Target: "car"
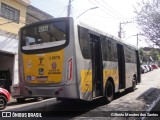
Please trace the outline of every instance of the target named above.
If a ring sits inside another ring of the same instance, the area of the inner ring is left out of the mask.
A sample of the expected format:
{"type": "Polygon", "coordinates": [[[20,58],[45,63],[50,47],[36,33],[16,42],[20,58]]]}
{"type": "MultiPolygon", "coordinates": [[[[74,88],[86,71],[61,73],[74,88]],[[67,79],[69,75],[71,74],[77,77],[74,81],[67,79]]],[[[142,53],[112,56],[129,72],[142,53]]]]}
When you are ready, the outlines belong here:
{"type": "MultiPolygon", "coordinates": [[[[21,103],[25,102],[26,99],[28,99],[28,97],[24,97],[21,93],[20,90],[21,92],[19,84],[13,84],[11,87],[11,96],[15,99],[17,99],[15,100],[19,103],[21,103]]],[[[44,99],[43,97],[40,96],[36,97],[31,97],[37,101],[40,101],[44,99]]],[[[30,98],[29,97],[29,99],[30,99],[30,98]]]]}
{"type": "Polygon", "coordinates": [[[150,69],[150,71],[153,71],[152,65],[148,65],[148,66],[150,69]]]}
{"type": "Polygon", "coordinates": [[[143,65],[146,69],[148,73],[150,70],[150,69],[148,65],[143,65]]]}
{"type": "Polygon", "coordinates": [[[144,65],[141,65],[141,73],[145,73],[149,71],[147,69],[144,65]]]}
{"type": "Polygon", "coordinates": [[[152,66],[153,69],[158,69],[158,66],[154,64],[152,66]]]}
{"type": "Polygon", "coordinates": [[[151,71],[149,66],[147,65],[143,65],[147,70],[147,72],[151,71]]]}
{"type": "Polygon", "coordinates": [[[10,93],[5,89],[0,87],[0,110],[2,110],[6,108],[8,101],[9,103],[10,97],[10,93]]]}

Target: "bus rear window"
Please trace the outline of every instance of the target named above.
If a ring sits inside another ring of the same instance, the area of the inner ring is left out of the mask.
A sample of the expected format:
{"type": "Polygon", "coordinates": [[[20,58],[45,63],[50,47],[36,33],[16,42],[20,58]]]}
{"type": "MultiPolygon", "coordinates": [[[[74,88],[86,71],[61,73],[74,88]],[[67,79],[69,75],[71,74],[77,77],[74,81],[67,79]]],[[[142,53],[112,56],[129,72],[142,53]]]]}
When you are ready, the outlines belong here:
{"type": "Polygon", "coordinates": [[[62,45],[66,43],[66,22],[53,22],[51,23],[43,24],[26,28],[27,29],[23,29],[22,34],[22,49],[25,50],[40,49],[53,47],[62,45]]]}

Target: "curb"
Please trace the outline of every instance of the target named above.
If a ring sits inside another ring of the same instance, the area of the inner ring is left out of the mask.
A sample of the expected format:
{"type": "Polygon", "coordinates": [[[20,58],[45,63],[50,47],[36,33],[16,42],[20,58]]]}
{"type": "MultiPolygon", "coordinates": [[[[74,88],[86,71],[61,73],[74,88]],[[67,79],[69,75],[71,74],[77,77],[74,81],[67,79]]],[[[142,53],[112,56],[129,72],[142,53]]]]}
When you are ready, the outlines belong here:
{"type": "Polygon", "coordinates": [[[36,111],[34,110],[38,111],[36,110],[41,111],[46,111],[47,107],[53,104],[54,102],[55,104],[56,98],[51,98],[49,99],[44,100],[34,103],[36,102],[29,104],[27,104],[21,107],[13,108],[11,108],[3,111],[36,111]]]}
{"type": "MultiPolygon", "coordinates": [[[[160,96],[152,103],[154,104],[151,104],[149,108],[146,110],[147,112],[154,111],[154,108],[155,110],[158,105],[160,106],[160,104],[157,103],[160,102],[160,96]]],[[[147,119],[147,117],[142,117],[141,120],[143,120],[147,119]]],[[[159,109],[159,111],[160,111],[160,110],[159,109]]],[[[159,117],[160,117],[160,116],[159,115],[159,117]]]]}

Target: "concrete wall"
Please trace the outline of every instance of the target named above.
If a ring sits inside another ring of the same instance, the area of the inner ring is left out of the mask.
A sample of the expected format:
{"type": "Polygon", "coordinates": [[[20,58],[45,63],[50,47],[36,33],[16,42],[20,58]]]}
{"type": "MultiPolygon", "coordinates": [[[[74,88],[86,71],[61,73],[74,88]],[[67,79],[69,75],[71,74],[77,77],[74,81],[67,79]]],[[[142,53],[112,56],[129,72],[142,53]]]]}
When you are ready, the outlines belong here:
{"type": "Polygon", "coordinates": [[[38,21],[50,19],[54,19],[52,18],[54,17],[38,9],[33,6],[29,5],[27,8],[26,21],[27,24],[30,24],[38,21]]]}

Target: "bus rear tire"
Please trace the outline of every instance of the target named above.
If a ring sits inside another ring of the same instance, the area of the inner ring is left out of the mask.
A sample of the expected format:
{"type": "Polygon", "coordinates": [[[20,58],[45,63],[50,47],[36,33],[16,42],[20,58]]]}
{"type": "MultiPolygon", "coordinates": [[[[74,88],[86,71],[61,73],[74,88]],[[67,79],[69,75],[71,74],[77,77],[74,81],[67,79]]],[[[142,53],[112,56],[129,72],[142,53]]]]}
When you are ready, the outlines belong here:
{"type": "Polygon", "coordinates": [[[110,103],[113,99],[114,95],[114,86],[112,82],[110,81],[112,80],[108,80],[106,84],[105,93],[105,101],[106,103],[110,103]]]}

